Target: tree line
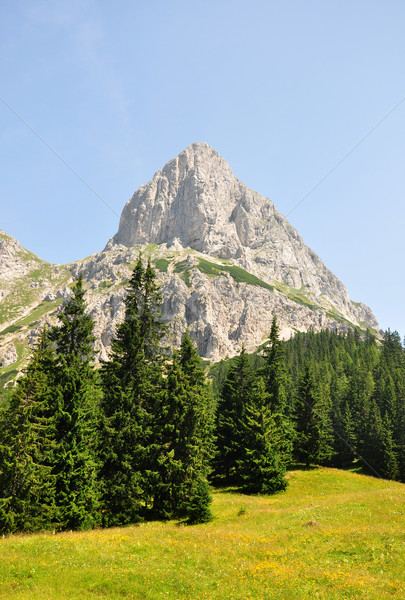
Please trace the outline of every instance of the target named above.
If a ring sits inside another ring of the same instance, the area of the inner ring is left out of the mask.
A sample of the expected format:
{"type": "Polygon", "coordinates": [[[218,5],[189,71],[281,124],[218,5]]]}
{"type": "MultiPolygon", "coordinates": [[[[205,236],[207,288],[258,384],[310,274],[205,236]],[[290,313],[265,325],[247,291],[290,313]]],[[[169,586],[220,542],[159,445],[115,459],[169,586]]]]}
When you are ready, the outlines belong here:
{"type": "Polygon", "coordinates": [[[155,274],[150,262],[144,267],[140,256],[128,285],[123,322],[118,326],[109,359],[96,370],[93,360],[93,321],[86,312],[83,282],[80,275],[73,288],[72,294],[59,315],[59,325],[43,331],[24,374],[18,380],[7,407],[0,416],[0,532],[88,529],[97,526],[118,526],[146,519],[182,519],[190,523],[205,522],[211,518],[210,506],[211,498],[207,477],[213,450],[213,400],[200,359],[188,333],[184,334],[180,349],[169,353],[162,343],[166,328],[161,319],[160,310],[161,300],[155,274]]]}
{"type": "Polygon", "coordinates": [[[97,369],[94,364],[93,321],[86,312],[85,293],[81,275],[73,286],[72,295],[59,312],[59,325],[43,330],[27,367],[10,395],[8,407],[0,412],[0,532],[83,529],[124,525],[146,519],[180,519],[191,524],[211,520],[210,481],[218,485],[235,485],[247,493],[275,493],[287,488],[286,469],[293,461],[348,467],[359,461],[375,475],[405,480],[404,349],[396,333],[386,332],[381,349],[371,334],[363,338],[356,333],[339,334],[331,332],[298,334],[288,342],[280,341],[277,320],[273,318],[269,341],[261,353],[249,356],[243,347],[237,358],[215,364],[211,371],[212,382],[208,382],[201,360],[187,330],[179,349],[173,350],[163,345],[166,329],[160,314],[161,296],[150,260],[145,266],[140,255],[128,284],[123,321],[117,328],[108,360],[97,369]]]}
{"type": "MultiPolygon", "coordinates": [[[[269,343],[263,352],[247,356],[243,350],[239,356],[216,364],[211,368],[215,391],[219,399],[218,423],[224,418],[220,415],[227,410],[227,391],[232,380],[236,381],[237,372],[244,373],[245,381],[263,379],[269,397],[268,404],[282,436],[278,447],[285,464],[296,462],[307,464],[313,463],[340,468],[358,468],[371,475],[405,482],[405,348],[397,332],[386,331],[381,342],[370,332],[363,334],[351,329],[344,333],[328,330],[318,332],[296,333],[290,340],[283,342],[278,339],[277,323],[274,318],[269,343]]],[[[252,387],[248,383],[245,394],[250,395],[252,387]]],[[[243,391],[244,385],[239,381],[238,388],[243,391]]],[[[228,432],[236,430],[235,423],[228,432]]],[[[224,430],[224,440],[229,434],[224,430]]]]}

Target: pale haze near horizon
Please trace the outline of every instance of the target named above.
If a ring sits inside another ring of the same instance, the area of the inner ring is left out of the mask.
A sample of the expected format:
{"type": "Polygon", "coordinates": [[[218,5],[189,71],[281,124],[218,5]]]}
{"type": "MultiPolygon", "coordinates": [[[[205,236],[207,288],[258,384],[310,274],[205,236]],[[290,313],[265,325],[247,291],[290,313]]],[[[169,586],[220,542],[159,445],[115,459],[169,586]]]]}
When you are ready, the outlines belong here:
{"type": "Polygon", "coordinates": [[[405,216],[405,135],[404,29],[405,9],[404,2],[275,2],[257,1],[156,2],[22,1],[18,3],[6,2],[0,6],[1,89],[0,116],[1,153],[0,202],[1,211],[0,228],[17,238],[21,244],[49,262],[66,263],[99,251],[116,232],[122,207],[138,186],[148,181],[156,170],[194,141],[206,141],[228,161],[237,177],[264,196],[269,197],[325,263],[347,286],[351,299],[369,304],[382,327],[405,333],[404,301],[405,289],[402,241],[405,216]]]}

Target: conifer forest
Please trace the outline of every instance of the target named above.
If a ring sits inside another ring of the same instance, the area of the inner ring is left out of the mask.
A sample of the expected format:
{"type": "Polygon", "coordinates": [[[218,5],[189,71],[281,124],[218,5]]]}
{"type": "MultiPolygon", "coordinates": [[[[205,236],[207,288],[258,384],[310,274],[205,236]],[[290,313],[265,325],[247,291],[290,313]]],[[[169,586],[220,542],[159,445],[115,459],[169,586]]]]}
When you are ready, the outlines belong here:
{"type": "Polygon", "coordinates": [[[4,398],[0,412],[0,533],[76,530],[125,525],[145,520],[176,519],[189,524],[208,522],[212,518],[210,486],[234,486],[246,494],[272,494],[284,491],[287,485],[286,470],[293,465],[308,467],[313,464],[360,470],[376,477],[405,481],[405,350],[398,333],[388,330],[380,340],[372,334],[350,329],[345,333],[330,331],[299,333],[286,342],[280,340],[277,318],[273,319],[268,341],[252,356],[242,347],[238,356],[209,366],[204,365],[188,331],[184,331],[181,346],[177,350],[167,346],[166,327],[160,314],[161,298],[154,268],[140,256],[127,286],[124,319],[117,328],[108,360],[96,367],[93,348],[93,323],[86,311],[85,284],[80,275],[58,316],[59,324],[42,331],[24,373],[4,398]]]}

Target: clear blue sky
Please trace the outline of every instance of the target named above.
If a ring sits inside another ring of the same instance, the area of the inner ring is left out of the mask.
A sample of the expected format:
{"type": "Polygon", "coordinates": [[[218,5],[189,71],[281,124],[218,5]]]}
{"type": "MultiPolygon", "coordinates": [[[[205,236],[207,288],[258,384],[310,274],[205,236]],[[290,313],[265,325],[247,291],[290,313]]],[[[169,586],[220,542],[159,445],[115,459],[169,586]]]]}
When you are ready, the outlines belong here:
{"type": "Polygon", "coordinates": [[[370,304],[382,327],[405,333],[405,287],[403,237],[405,221],[405,100],[372,132],[373,127],[405,96],[405,3],[401,0],[314,1],[228,0],[149,0],[97,0],[4,0],[0,5],[0,94],[104,200],[105,204],[0,100],[0,228],[14,236],[27,248],[49,262],[69,262],[101,250],[118,228],[118,216],[130,195],[170,159],[194,141],[204,141],[215,147],[247,185],[272,199],[331,270],[345,283],[353,300],[370,304]],[[366,134],[371,133],[295,210],[291,210],[366,134]]]}

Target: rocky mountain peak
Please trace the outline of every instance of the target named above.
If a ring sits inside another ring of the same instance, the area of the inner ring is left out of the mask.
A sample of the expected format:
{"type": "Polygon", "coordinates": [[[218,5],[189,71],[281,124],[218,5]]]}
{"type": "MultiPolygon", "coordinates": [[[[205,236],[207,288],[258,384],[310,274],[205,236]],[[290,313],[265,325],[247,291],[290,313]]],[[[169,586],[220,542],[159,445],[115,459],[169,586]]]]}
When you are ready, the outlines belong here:
{"type": "Polygon", "coordinates": [[[131,246],[148,243],[166,244],[171,245],[176,238],[183,246],[214,255],[229,258],[242,257],[244,246],[249,246],[255,243],[262,218],[268,220],[274,211],[273,204],[248,188],[236,178],[227,162],[215,150],[205,143],[193,143],[156,173],[152,180],[139,188],[127,203],[122,213],[118,232],[114,238],[115,243],[131,246]]]}
{"type": "Polygon", "coordinates": [[[0,231],[0,362],[7,373],[22,368],[41,326],[54,322],[63,300],[69,297],[72,278],[81,273],[86,283],[88,308],[95,322],[96,348],[99,358],[106,359],[116,327],[123,317],[126,284],[140,249],[151,259],[158,272],[163,299],[162,317],[170,326],[169,344],[178,345],[185,328],[189,329],[203,357],[213,360],[236,354],[243,344],[251,352],[268,337],[273,315],[277,314],[283,337],[312,328],[316,331],[326,327],[345,330],[351,327],[378,329],[378,325],[370,309],[363,304],[352,302],[345,287],[304,242],[299,234],[275,208],[272,202],[249,188],[235,176],[227,162],[208,144],[196,143],[189,146],[154,175],[152,180],[139,188],[123,209],[118,232],[102,252],[68,265],[53,265],[46,263],[24,248],[12,237],[0,231]]]}
{"type": "Polygon", "coordinates": [[[365,320],[362,309],[357,309],[350,300],[346,288],[305,243],[286,218],[276,210],[272,201],[249,188],[235,176],[227,162],[215,150],[205,143],[194,143],[156,172],[151,181],[140,187],[124,207],[120,221],[119,230],[106,249],[119,245],[130,247],[151,244],[163,245],[176,252],[188,248],[208,256],[228,260],[278,289],[289,290],[288,294],[301,298],[309,306],[319,306],[328,311],[336,309],[350,321],[365,320]]]}

